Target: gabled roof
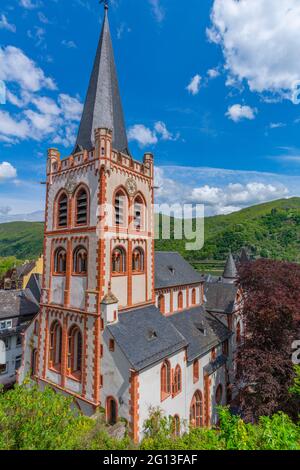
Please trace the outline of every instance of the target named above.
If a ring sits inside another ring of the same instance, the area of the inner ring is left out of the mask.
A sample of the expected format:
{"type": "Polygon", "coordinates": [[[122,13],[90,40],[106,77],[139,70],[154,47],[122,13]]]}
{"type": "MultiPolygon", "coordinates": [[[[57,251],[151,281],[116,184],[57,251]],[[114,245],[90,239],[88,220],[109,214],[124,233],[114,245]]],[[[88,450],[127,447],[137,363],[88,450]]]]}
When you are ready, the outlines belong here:
{"type": "Polygon", "coordinates": [[[110,333],[114,338],[133,368],[138,371],[176,352],[186,346],[186,340],[167,318],[161,315],[160,311],[153,305],[119,314],[119,322],[107,327],[110,333]]]}
{"type": "Polygon", "coordinates": [[[155,252],[155,289],[167,288],[168,287],[199,283],[204,281],[203,276],[199,273],[177,252],[155,252]]]}
{"type": "Polygon", "coordinates": [[[0,319],[5,319],[35,315],[39,310],[39,304],[35,300],[33,296],[28,292],[20,290],[0,290],[0,319]]]}
{"type": "Polygon", "coordinates": [[[237,269],[232,253],[230,253],[227,260],[224,271],[223,276],[224,279],[236,279],[237,275],[238,274],[237,269]]]}
{"type": "Polygon", "coordinates": [[[168,319],[171,323],[182,335],[188,343],[187,353],[189,362],[206,353],[216,346],[223,342],[231,336],[231,334],[227,327],[217,319],[211,315],[202,307],[196,307],[170,316],[168,319]]]}
{"type": "Polygon", "coordinates": [[[85,101],[77,139],[73,153],[83,149],[90,150],[94,147],[95,142],[94,137],[94,131],[98,128],[104,128],[112,130],[113,134],[113,148],[118,151],[129,153],[124,119],[119,89],[110,31],[107,10],[105,8],[105,16],[99,43],[85,101]]]}
{"type": "Polygon", "coordinates": [[[205,285],[205,292],[206,302],[205,307],[209,312],[216,313],[229,314],[233,313],[235,301],[238,290],[238,286],[235,284],[229,284],[221,282],[207,282],[205,285]]]}

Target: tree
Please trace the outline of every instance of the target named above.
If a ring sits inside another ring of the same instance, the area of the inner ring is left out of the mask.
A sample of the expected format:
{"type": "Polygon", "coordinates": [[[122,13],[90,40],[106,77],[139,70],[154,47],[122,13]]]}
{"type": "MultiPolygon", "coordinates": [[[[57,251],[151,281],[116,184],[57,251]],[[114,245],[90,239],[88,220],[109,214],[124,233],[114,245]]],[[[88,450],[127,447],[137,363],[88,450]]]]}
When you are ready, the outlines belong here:
{"type": "Polygon", "coordinates": [[[280,410],[287,411],[296,418],[299,409],[295,409],[295,400],[290,396],[289,389],[294,382],[295,372],[291,359],[293,341],[297,338],[299,327],[300,281],[300,266],[296,264],[266,260],[260,260],[244,264],[239,267],[239,284],[244,294],[241,312],[245,327],[245,335],[237,356],[237,385],[239,389],[239,404],[244,418],[248,421],[258,421],[259,417],[263,415],[269,416],[280,410]]]}

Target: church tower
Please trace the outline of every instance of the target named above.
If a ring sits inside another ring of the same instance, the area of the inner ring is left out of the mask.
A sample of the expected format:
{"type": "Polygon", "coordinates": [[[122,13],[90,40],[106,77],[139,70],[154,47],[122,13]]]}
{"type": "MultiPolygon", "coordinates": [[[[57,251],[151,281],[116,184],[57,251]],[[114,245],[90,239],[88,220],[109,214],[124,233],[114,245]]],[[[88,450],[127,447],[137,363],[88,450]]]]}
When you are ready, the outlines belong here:
{"type": "Polygon", "coordinates": [[[119,315],[133,308],[137,309],[155,303],[154,284],[154,221],[153,210],[154,174],[152,154],[146,152],[142,162],[134,160],[129,151],[110,32],[107,6],[105,6],[105,16],[75,146],[72,154],[66,158],[61,158],[60,152],[55,148],[48,149],[45,234],[44,239],[44,270],[40,313],[34,328],[33,340],[36,344],[31,353],[33,374],[40,385],[49,385],[75,397],[79,406],[85,413],[90,414],[102,403],[101,394],[103,383],[102,367],[103,349],[103,331],[107,325],[118,322],[119,315]]]}

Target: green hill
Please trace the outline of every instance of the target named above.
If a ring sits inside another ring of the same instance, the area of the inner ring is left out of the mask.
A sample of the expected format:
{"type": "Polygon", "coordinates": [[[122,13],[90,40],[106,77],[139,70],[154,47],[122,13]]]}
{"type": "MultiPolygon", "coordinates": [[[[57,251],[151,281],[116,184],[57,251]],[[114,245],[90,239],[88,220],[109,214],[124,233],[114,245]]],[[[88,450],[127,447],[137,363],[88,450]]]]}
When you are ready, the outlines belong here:
{"type": "MultiPolygon", "coordinates": [[[[244,246],[250,247],[253,255],[300,262],[300,198],[291,198],[258,205],[227,215],[208,217],[205,221],[205,244],[203,250],[197,251],[185,252],[185,240],[157,240],[156,245],[157,250],[179,251],[188,259],[193,262],[204,260],[218,260],[223,261],[226,257],[230,248],[234,253],[244,246]]],[[[37,222],[14,222],[0,225],[0,258],[12,256],[22,260],[36,258],[42,252],[43,232],[43,223],[37,222]]],[[[171,218],[171,233],[173,233],[174,222],[171,218]]],[[[161,218],[157,217],[157,221],[161,225],[161,218]]]]}

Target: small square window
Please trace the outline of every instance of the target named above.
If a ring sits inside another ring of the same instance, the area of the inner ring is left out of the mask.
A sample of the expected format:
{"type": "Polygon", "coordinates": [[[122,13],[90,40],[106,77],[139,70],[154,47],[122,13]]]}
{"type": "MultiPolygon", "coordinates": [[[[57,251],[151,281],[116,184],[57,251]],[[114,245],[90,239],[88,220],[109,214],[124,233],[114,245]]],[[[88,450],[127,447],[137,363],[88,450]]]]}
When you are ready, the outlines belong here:
{"type": "Polygon", "coordinates": [[[18,335],[16,341],[16,346],[18,347],[22,346],[22,336],[20,335],[18,335]]]}
{"type": "Polygon", "coordinates": [[[4,375],[7,371],[7,364],[0,364],[0,375],[4,375]]]}
{"type": "Polygon", "coordinates": [[[15,362],[15,369],[17,370],[21,367],[22,357],[23,356],[17,356],[15,362]]]}

